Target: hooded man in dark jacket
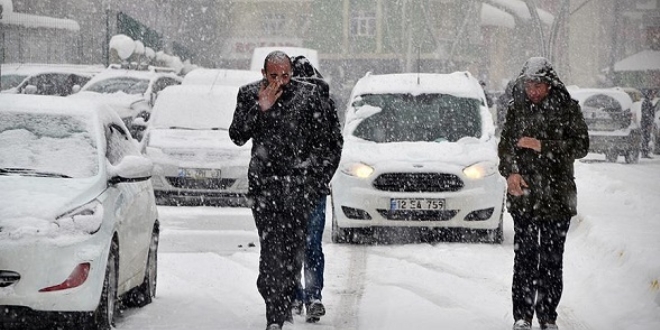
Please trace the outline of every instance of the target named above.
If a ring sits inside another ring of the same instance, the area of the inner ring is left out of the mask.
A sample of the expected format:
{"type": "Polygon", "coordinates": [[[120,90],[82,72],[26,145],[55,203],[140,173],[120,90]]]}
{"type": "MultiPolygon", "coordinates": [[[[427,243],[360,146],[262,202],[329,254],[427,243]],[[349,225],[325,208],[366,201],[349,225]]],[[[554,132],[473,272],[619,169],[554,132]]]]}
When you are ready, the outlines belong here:
{"type": "MultiPolygon", "coordinates": [[[[322,249],[322,236],[325,225],[326,209],[326,199],[330,191],[327,185],[322,188],[314,210],[308,222],[305,255],[303,264],[304,274],[304,286],[299,279],[295,293],[293,303],[293,313],[302,314],[304,304],[306,313],[305,317],[307,322],[317,322],[325,313],[325,308],[322,302],[322,291],[324,284],[324,269],[325,261],[322,249]]],[[[320,73],[311,63],[308,59],[301,55],[292,59],[294,80],[315,84],[320,90],[324,105],[330,109],[328,114],[333,117],[328,126],[331,138],[326,142],[330,142],[326,148],[327,152],[323,161],[336,169],[339,163],[343,142],[337,117],[336,107],[330,95],[329,85],[320,73]]],[[[329,185],[331,177],[327,177],[322,180],[329,185]]]]}
{"type": "Polygon", "coordinates": [[[520,75],[516,80],[513,90],[513,100],[507,110],[506,119],[498,147],[500,162],[499,171],[507,180],[507,208],[513,218],[515,235],[514,240],[515,258],[512,290],[514,330],[529,330],[535,312],[542,330],[556,329],[557,309],[563,286],[562,264],[565,240],[571,217],[577,214],[577,191],[574,179],[574,161],[587,155],[589,144],[587,127],[577,101],[572,100],[568,92],[547,59],[540,57],[533,57],[526,62],[520,75]]]}
{"type": "Polygon", "coordinates": [[[292,68],[290,57],[280,51],[274,51],[266,56],[262,73],[265,79],[241,87],[238,92],[236,109],[229,131],[231,139],[239,146],[252,139],[251,159],[248,172],[248,195],[260,240],[259,275],[257,281],[257,287],[266,304],[267,329],[280,329],[285,321],[291,319],[291,300],[294,294],[297,276],[301,272],[308,219],[337,167],[327,160],[335,136],[331,128],[339,125],[323,102],[318,87],[313,84],[291,80],[292,68]]]}

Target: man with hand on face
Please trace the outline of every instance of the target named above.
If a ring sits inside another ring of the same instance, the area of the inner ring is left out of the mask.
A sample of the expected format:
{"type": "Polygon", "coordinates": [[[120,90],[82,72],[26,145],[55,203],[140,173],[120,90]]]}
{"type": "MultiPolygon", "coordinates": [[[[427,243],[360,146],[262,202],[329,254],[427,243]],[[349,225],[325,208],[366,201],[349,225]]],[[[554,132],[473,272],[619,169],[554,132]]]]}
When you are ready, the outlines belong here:
{"type": "Polygon", "coordinates": [[[324,160],[333,137],[329,129],[333,116],[323,104],[318,87],[313,84],[291,80],[292,66],[290,58],[280,50],[267,54],[262,71],[263,80],[243,86],[239,89],[236,108],[229,133],[235,144],[243,145],[252,138],[251,159],[248,172],[248,197],[260,240],[259,275],[257,281],[257,287],[266,304],[267,330],[281,329],[284,322],[292,320],[291,303],[298,276],[301,271],[306,238],[307,222],[327,183],[325,178],[333,176],[336,167],[324,160]]]}
{"type": "Polygon", "coordinates": [[[542,330],[556,330],[557,308],[561,297],[563,285],[562,272],[564,245],[571,217],[577,214],[577,191],[574,179],[574,161],[587,155],[589,144],[587,127],[577,101],[572,100],[568,92],[547,59],[540,57],[531,57],[524,65],[521,75],[517,78],[512,92],[513,102],[509,103],[498,149],[500,161],[499,168],[501,175],[507,179],[507,208],[514,220],[514,267],[512,291],[514,330],[531,330],[532,319],[535,313],[542,330]]]}

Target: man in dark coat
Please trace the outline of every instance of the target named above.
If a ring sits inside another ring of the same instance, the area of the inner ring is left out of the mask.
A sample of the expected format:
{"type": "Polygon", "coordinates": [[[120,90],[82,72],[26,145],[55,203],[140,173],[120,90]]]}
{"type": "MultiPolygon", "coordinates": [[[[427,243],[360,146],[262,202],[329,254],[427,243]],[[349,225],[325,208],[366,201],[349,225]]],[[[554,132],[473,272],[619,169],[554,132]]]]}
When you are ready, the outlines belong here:
{"type": "MultiPolygon", "coordinates": [[[[303,265],[304,271],[304,286],[298,281],[293,303],[293,312],[300,315],[304,304],[307,322],[317,322],[325,313],[325,308],[322,302],[322,291],[324,284],[324,269],[325,261],[322,246],[322,236],[325,225],[327,195],[331,192],[328,187],[331,177],[325,177],[323,181],[327,184],[320,193],[319,199],[315,204],[315,208],[308,222],[306,245],[303,265]]],[[[306,82],[316,85],[320,90],[323,102],[329,109],[329,114],[332,120],[328,121],[331,138],[326,142],[335,142],[328,145],[324,161],[331,168],[337,169],[339,163],[343,142],[340,130],[335,103],[330,96],[330,87],[318,70],[303,56],[298,56],[292,59],[293,67],[293,80],[306,82]]]]}
{"type": "Polygon", "coordinates": [[[323,103],[317,85],[291,80],[292,70],[290,58],[280,50],[266,55],[262,72],[264,79],[241,87],[238,94],[236,108],[229,132],[231,139],[239,146],[252,139],[251,159],[248,172],[249,189],[248,195],[260,240],[260,256],[257,286],[266,304],[267,329],[280,329],[285,321],[291,318],[291,301],[296,283],[296,275],[301,272],[307,222],[316,203],[337,167],[325,161],[334,137],[331,130],[333,117],[323,103]]]}
{"type": "Polygon", "coordinates": [[[559,79],[548,60],[541,57],[532,57],[525,63],[513,89],[513,101],[507,109],[506,119],[498,147],[500,162],[499,171],[507,180],[507,208],[513,217],[515,234],[514,239],[515,258],[512,290],[514,330],[529,330],[535,312],[542,330],[556,329],[557,308],[563,288],[562,262],[565,240],[571,217],[577,214],[577,192],[574,180],[574,161],[587,155],[589,144],[587,127],[577,101],[572,100],[564,85],[559,79]]]}

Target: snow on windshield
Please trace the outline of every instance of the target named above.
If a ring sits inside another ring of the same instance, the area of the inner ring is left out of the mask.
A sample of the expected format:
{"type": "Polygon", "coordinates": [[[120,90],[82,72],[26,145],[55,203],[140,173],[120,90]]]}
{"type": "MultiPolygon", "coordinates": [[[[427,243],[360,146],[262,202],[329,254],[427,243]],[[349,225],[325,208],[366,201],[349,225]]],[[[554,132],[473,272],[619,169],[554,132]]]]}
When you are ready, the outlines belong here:
{"type": "Polygon", "coordinates": [[[86,91],[101,93],[112,93],[123,92],[127,94],[144,94],[148,88],[149,80],[130,77],[115,77],[99,81],[90,86],[86,91]]]}
{"type": "Polygon", "coordinates": [[[5,112],[0,114],[0,169],[23,169],[43,175],[58,175],[76,178],[80,178],[94,176],[99,171],[98,154],[97,147],[89,126],[82,118],[66,115],[33,114],[5,112]]]}

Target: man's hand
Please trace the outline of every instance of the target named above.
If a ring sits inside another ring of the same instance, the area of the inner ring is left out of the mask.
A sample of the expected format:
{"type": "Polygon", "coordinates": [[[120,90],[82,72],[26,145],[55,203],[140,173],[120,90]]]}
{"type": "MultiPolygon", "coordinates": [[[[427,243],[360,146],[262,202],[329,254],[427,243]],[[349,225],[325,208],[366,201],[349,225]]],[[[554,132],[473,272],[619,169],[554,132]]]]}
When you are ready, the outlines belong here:
{"type": "Polygon", "coordinates": [[[262,84],[259,91],[258,95],[259,99],[258,102],[260,106],[261,111],[266,111],[272,107],[280,96],[281,96],[283,92],[282,85],[278,80],[274,82],[267,85],[262,84]]]}
{"type": "Polygon", "coordinates": [[[527,137],[524,137],[520,138],[517,144],[517,147],[524,148],[532,149],[538,152],[542,151],[541,150],[541,141],[535,138],[527,137]]]}
{"type": "Polygon", "coordinates": [[[528,187],[527,183],[524,180],[520,174],[515,173],[510,175],[509,175],[507,179],[507,192],[512,195],[515,196],[522,196],[524,193],[522,189],[528,187]]]}

